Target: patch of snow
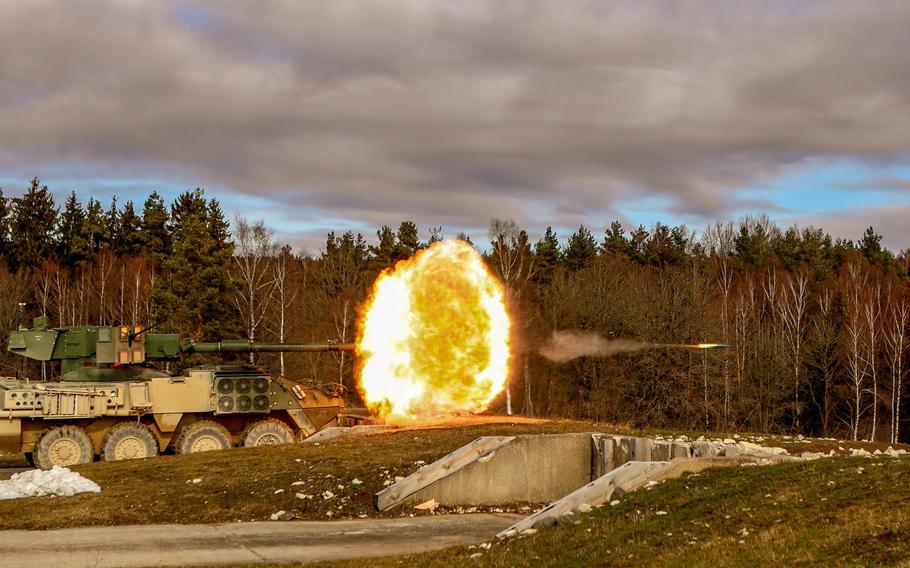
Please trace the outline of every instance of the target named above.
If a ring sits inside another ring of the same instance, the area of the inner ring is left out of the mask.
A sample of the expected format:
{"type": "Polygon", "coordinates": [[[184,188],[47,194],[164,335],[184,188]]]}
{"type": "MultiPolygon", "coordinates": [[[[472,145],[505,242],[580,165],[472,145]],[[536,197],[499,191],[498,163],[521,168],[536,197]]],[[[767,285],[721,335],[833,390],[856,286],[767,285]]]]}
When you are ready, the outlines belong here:
{"type": "Polygon", "coordinates": [[[5,500],[30,497],[38,497],[50,495],[57,496],[68,496],[88,492],[97,493],[101,491],[100,486],[65,467],[54,466],[51,470],[31,470],[15,474],[8,480],[0,482],[0,500],[5,500]]]}

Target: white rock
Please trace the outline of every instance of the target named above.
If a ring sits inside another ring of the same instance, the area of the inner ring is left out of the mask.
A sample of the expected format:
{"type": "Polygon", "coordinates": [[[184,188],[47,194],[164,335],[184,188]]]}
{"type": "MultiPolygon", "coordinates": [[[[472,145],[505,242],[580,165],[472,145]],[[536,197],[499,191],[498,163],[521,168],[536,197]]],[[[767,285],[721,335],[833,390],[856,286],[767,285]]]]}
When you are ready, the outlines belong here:
{"type": "Polygon", "coordinates": [[[419,504],[414,507],[415,509],[420,510],[424,510],[433,511],[438,507],[439,503],[433,498],[429,500],[419,504]]]}
{"type": "Polygon", "coordinates": [[[587,513],[591,511],[591,507],[589,504],[585,503],[581,503],[577,508],[578,512],[581,513],[587,513]]]}
{"type": "Polygon", "coordinates": [[[274,492],[275,496],[276,495],[283,493],[284,493],[284,489],[279,489],[274,492]]]}
{"type": "Polygon", "coordinates": [[[471,559],[475,559],[479,558],[484,554],[480,552],[477,552],[472,554],[468,557],[471,559]]]}
{"type": "Polygon", "coordinates": [[[659,516],[662,516],[667,514],[667,512],[665,511],[659,510],[661,511],[657,511],[655,514],[659,516]]]}
{"type": "Polygon", "coordinates": [[[354,478],[351,482],[352,485],[359,485],[363,483],[361,480],[354,478]]]}
{"type": "Polygon", "coordinates": [[[333,498],[335,495],[331,491],[327,490],[321,494],[324,500],[328,500],[333,498]]]}
{"type": "Polygon", "coordinates": [[[303,481],[296,481],[292,483],[291,486],[298,486],[305,485],[305,482],[303,481]]]}
{"type": "Polygon", "coordinates": [[[274,513],[270,516],[270,520],[275,521],[279,520],[282,516],[286,514],[286,511],[282,510],[278,511],[279,512],[274,513]]]}
{"type": "Polygon", "coordinates": [[[615,506],[619,504],[620,502],[621,501],[615,499],[610,501],[610,506],[615,506]]]}

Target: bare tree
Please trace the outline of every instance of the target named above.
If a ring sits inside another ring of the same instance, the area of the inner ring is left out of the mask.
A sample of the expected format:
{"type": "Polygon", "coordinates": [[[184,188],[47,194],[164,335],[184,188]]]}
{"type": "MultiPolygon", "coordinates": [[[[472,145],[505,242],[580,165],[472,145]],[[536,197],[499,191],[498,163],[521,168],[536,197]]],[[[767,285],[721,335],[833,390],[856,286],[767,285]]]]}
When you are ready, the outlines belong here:
{"type": "Polygon", "coordinates": [[[98,304],[98,324],[103,326],[108,324],[109,303],[109,293],[111,285],[111,274],[113,271],[116,259],[113,253],[108,249],[104,249],[97,255],[94,265],[95,271],[93,283],[98,304]]]}
{"type": "Polygon", "coordinates": [[[803,270],[786,277],[781,293],[777,298],[776,306],[777,316],[780,321],[784,339],[787,347],[792,373],[792,379],[794,398],[794,429],[798,431],[800,427],[799,417],[801,412],[800,394],[801,386],[801,370],[803,362],[803,347],[808,320],[807,314],[808,302],[808,274],[803,270]]]}
{"type": "Polygon", "coordinates": [[[864,358],[871,381],[872,410],[871,441],[876,440],[878,410],[879,402],[877,369],[878,365],[877,356],[881,334],[879,330],[881,309],[881,287],[879,283],[875,283],[866,295],[862,308],[865,330],[863,337],[864,341],[864,358]]]}
{"type": "Polygon", "coordinates": [[[828,437],[831,426],[831,413],[833,405],[833,386],[838,366],[837,359],[837,326],[833,300],[834,295],[829,288],[819,292],[816,299],[817,305],[817,312],[811,323],[807,349],[809,353],[808,364],[817,371],[822,380],[820,400],[815,399],[816,390],[810,388],[810,392],[816,405],[819,409],[823,435],[828,437]]]}
{"type": "Polygon", "coordinates": [[[891,386],[891,424],[890,443],[897,443],[899,438],[900,423],[901,393],[906,372],[904,368],[903,357],[906,346],[906,338],[907,326],[910,321],[910,304],[905,293],[902,289],[896,290],[889,286],[887,294],[887,314],[888,322],[885,332],[885,342],[890,364],[891,386]]]}
{"type": "MultiPolygon", "coordinates": [[[[717,278],[717,282],[721,297],[721,308],[720,315],[722,340],[725,344],[730,342],[729,333],[730,311],[731,298],[733,283],[733,270],[727,254],[716,254],[715,259],[717,278]]],[[[723,369],[723,427],[729,430],[731,405],[730,378],[730,364],[728,351],[724,350],[722,355],[723,369]]]]}
{"type": "MultiPolygon", "coordinates": [[[[279,342],[285,342],[288,315],[288,311],[300,291],[306,287],[306,265],[301,269],[302,287],[293,286],[292,273],[292,264],[294,259],[289,246],[283,246],[272,263],[272,271],[271,278],[274,284],[273,322],[279,342]]],[[[280,352],[279,357],[280,376],[285,376],[285,352],[280,352]]]]}
{"type": "Polygon", "coordinates": [[[844,327],[847,358],[848,384],[850,391],[851,399],[847,401],[851,412],[849,424],[853,441],[858,441],[860,420],[863,413],[863,398],[866,370],[864,358],[864,328],[863,313],[864,291],[866,280],[863,270],[856,262],[851,262],[846,265],[844,277],[845,291],[845,310],[844,327]]]}
{"type": "MultiPolygon", "coordinates": [[[[489,234],[492,250],[491,258],[494,268],[503,281],[510,306],[516,308],[526,285],[534,274],[535,269],[528,236],[512,219],[506,220],[493,218],[490,223],[489,234]]],[[[527,362],[528,354],[523,351],[522,356],[524,362],[525,406],[527,410],[531,403],[530,380],[527,362]]],[[[506,410],[508,415],[512,414],[511,380],[507,379],[505,390],[506,394],[506,410]]],[[[521,321],[525,332],[531,320],[525,316],[521,321]]]]}
{"type": "MultiPolygon", "coordinates": [[[[272,238],[273,231],[266,228],[262,220],[257,220],[251,223],[241,216],[236,214],[234,235],[235,241],[235,279],[238,283],[235,294],[234,301],[244,323],[247,338],[251,341],[255,341],[259,329],[267,313],[275,291],[274,273],[269,269],[269,263],[276,254],[277,247],[272,238]]],[[[254,363],[255,353],[249,352],[250,363],[254,363]]]]}

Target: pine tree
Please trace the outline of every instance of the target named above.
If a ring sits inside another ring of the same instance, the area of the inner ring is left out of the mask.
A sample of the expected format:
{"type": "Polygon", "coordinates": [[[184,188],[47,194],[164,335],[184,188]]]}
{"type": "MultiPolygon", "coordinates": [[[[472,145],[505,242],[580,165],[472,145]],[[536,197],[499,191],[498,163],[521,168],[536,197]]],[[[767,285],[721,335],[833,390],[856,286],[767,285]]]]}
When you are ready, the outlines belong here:
{"type": "Polygon", "coordinates": [[[104,212],[100,202],[93,198],[90,198],[87,204],[83,232],[88,240],[91,252],[96,254],[108,245],[108,236],[107,225],[104,212]]]}
{"type": "Polygon", "coordinates": [[[170,220],[167,209],[163,200],[157,192],[153,192],[144,203],[140,229],[142,242],[141,247],[145,255],[153,261],[156,266],[160,266],[171,253],[171,242],[168,230],[170,220]]]}
{"type": "Polygon", "coordinates": [[[557,237],[552,228],[548,226],[545,233],[544,237],[536,243],[534,251],[537,270],[535,280],[540,283],[548,283],[552,281],[553,275],[556,269],[562,260],[562,251],[557,237]]]}
{"type": "Polygon", "coordinates": [[[5,260],[9,254],[10,234],[10,202],[3,194],[2,187],[0,187],[0,261],[5,260]]]}
{"type": "Polygon", "coordinates": [[[86,214],[74,190],[65,202],[64,209],[60,216],[58,254],[68,268],[74,268],[83,264],[91,258],[90,244],[85,232],[85,222],[86,214]]]}
{"type": "Polygon", "coordinates": [[[632,258],[633,254],[631,243],[625,237],[625,232],[620,221],[613,221],[609,229],[605,230],[605,237],[601,247],[601,252],[632,258]]]}
{"type": "Polygon", "coordinates": [[[596,257],[597,251],[596,241],[591,233],[586,227],[582,225],[577,232],[570,236],[565,253],[565,263],[568,269],[574,271],[585,267],[596,257]]]}
{"type": "Polygon", "coordinates": [[[121,245],[120,213],[117,204],[117,197],[113,195],[110,206],[105,217],[105,231],[107,239],[107,247],[117,254],[122,254],[121,245]]]}
{"type": "Polygon", "coordinates": [[[395,261],[409,258],[415,254],[423,245],[419,240],[417,227],[415,223],[411,221],[405,221],[400,224],[396,236],[395,261]]]}
{"type": "Polygon", "coordinates": [[[232,260],[233,250],[227,223],[216,200],[206,201],[203,189],[197,189],[180,194],[171,207],[171,233],[173,241],[173,251],[163,262],[163,277],[159,279],[155,297],[156,315],[159,320],[168,319],[168,327],[196,340],[215,340],[236,335],[238,328],[237,316],[229,300],[234,289],[229,272],[232,260]]]}
{"type": "Polygon", "coordinates": [[[12,269],[34,268],[51,257],[56,248],[56,231],[58,211],[55,206],[53,198],[46,185],[42,185],[36,176],[31,182],[29,189],[22,197],[13,199],[12,213],[10,223],[11,233],[9,261],[12,269]]]}
{"type": "Polygon", "coordinates": [[[127,201],[124,206],[118,223],[120,231],[117,240],[118,245],[117,249],[119,253],[132,256],[140,254],[142,251],[144,242],[143,235],[141,231],[141,220],[137,215],[132,201],[127,201]]]}
{"type": "Polygon", "coordinates": [[[385,225],[377,232],[378,245],[369,247],[372,258],[371,267],[378,272],[393,265],[396,257],[396,249],[395,234],[389,226],[385,225]]]}

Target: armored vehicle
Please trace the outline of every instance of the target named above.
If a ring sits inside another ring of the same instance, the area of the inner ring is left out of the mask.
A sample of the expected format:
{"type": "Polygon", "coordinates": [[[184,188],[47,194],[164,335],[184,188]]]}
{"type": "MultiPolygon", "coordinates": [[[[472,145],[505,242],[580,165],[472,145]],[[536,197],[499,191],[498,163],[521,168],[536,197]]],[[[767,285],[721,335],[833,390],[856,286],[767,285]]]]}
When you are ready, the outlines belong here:
{"type": "Polygon", "coordinates": [[[85,326],[48,329],[44,318],[35,318],[33,328],[10,332],[8,350],[36,361],[60,362],[59,382],[32,381],[15,378],[0,379],[0,452],[22,452],[36,467],[69,466],[90,462],[98,455],[105,461],[149,457],[167,451],[183,454],[241,446],[247,447],[299,441],[325,426],[336,424],[344,405],[341,385],[305,386],[283,377],[273,378],[265,370],[249,365],[214,365],[186,368],[174,375],[155,368],[154,362],[177,364],[185,354],[201,353],[300,352],[351,351],[353,345],[332,343],[266,343],[235,340],[205,343],[182,340],[177,334],[153,333],[139,326],[85,326]]]}

